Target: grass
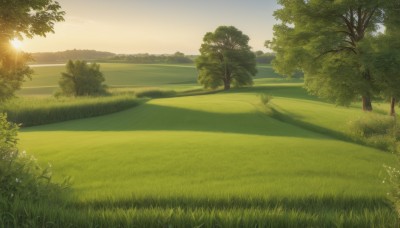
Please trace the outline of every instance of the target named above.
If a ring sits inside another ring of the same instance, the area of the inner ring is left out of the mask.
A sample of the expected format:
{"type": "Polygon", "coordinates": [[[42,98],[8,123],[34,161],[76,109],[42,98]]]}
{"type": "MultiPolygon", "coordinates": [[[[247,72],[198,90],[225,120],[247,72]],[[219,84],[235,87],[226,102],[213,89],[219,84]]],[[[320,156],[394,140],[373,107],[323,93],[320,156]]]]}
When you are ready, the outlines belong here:
{"type": "MultiPolygon", "coordinates": [[[[190,65],[161,65],[101,64],[113,93],[125,98],[134,92],[152,97],[169,95],[159,94],[160,90],[168,92],[174,90],[177,97],[150,100],[137,107],[108,115],[22,129],[20,148],[33,154],[41,163],[52,163],[55,181],[61,181],[68,176],[73,177],[73,187],[63,201],[34,203],[16,202],[11,213],[0,212],[0,227],[43,227],[398,227],[398,216],[388,195],[392,187],[382,181],[387,178],[384,166],[398,167],[395,155],[373,148],[353,143],[343,136],[346,132],[346,122],[362,114],[358,105],[345,108],[326,103],[306,93],[300,79],[281,80],[268,65],[258,67],[259,73],[255,80],[255,87],[215,93],[200,90],[196,82],[196,69],[190,65]],[[272,115],[260,101],[258,94],[264,93],[274,97],[267,104],[279,115],[272,115]]],[[[36,68],[38,76],[26,84],[22,93],[30,96],[51,94],[50,89],[57,84],[58,76],[64,67],[36,68]]],[[[21,103],[20,108],[29,108],[38,98],[23,98],[28,103],[21,103]]],[[[47,103],[51,106],[56,100],[39,99],[43,110],[47,103]]],[[[45,113],[31,115],[46,118],[45,113]]],[[[88,99],[95,104],[101,101],[88,99]]]]}
{"type": "Polygon", "coordinates": [[[8,120],[20,124],[24,127],[60,122],[68,120],[85,118],[108,114],[131,108],[136,106],[142,103],[143,99],[139,99],[131,95],[119,95],[117,96],[100,97],[60,98],[56,98],[50,97],[46,98],[30,97],[18,98],[8,101],[0,106],[0,111],[8,114],[8,120]]]}
{"type": "MultiPolygon", "coordinates": [[[[381,182],[385,177],[383,165],[396,166],[395,156],[376,149],[338,140],[330,136],[305,129],[296,124],[282,122],[260,112],[261,104],[257,95],[262,90],[274,96],[272,103],[278,107],[289,107],[303,122],[316,117],[314,125],[335,130],[338,124],[345,120],[347,115],[335,116],[344,111],[308,96],[296,85],[289,84],[278,87],[256,87],[204,96],[155,99],[135,108],[105,116],[22,129],[20,147],[35,155],[41,162],[53,164],[56,181],[71,175],[74,180],[72,198],[64,205],[45,205],[32,208],[27,216],[36,219],[35,225],[50,222],[63,225],[70,224],[77,226],[149,226],[164,227],[169,225],[179,227],[195,226],[216,227],[278,226],[297,227],[301,226],[322,227],[393,227],[397,225],[397,216],[386,195],[390,188],[381,182]],[[306,114],[311,107],[317,114],[306,114]],[[323,121],[317,118],[320,112],[324,114],[323,121]],[[43,143],[44,139],[52,143],[43,143]]],[[[359,109],[347,108],[348,116],[360,113],[359,109]]]]}
{"type": "MultiPolygon", "coordinates": [[[[188,87],[192,88],[197,80],[197,71],[193,65],[168,65],[146,64],[135,64],[113,63],[101,63],[101,70],[104,75],[108,86],[115,89],[128,89],[132,90],[143,87],[151,87],[155,88],[164,87],[168,87],[168,89],[185,89],[188,87]]],[[[32,95],[43,96],[51,95],[58,87],[58,81],[62,72],[65,72],[65,66],[57,66],[33,67],[35,73],[32,78],[24,83],[23,88],[19,93],[19,95],[32,96],[32,95]]]]}
{"type": "Polygon", "coordinates": [[[228,199],[170,198],[166,200],[160,199],[133,199],[121,202],[111,202],[105,205],[94,203],[90,205],[83,204],[67,205],[61,208],[49,210],[48,205],[36,205],[28,206],[24,205],[27,209],[22,215],[32,219],[27,223],[32,227],[63,227],[67,226],[80,227],[198,227],[386,227],[394,227],[398,225],[389,205],[383,199],[365,198],[345,198],[341,199],[329,197],[305,197],[301,198],[280,199],[274,198],[268,200],[258,199],[246,199],[234,198],[228,199]],[[365,210],[366,205],[374,210],[365,210]],[[46,220],[41,217],[46,214],[46,220]],[[304,208],[300,212],[298,208],[304,208]]]}

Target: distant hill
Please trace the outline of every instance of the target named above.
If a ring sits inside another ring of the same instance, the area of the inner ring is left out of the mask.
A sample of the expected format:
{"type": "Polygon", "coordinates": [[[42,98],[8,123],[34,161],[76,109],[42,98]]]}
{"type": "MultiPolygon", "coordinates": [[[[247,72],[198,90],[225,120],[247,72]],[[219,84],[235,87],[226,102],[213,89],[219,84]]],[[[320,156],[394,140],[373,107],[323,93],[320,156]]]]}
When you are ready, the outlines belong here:
{"type": "Polygon", "coordinates": [[[31,53],[32,56],[34,60],[31,64],[44,64],[61,63],[65,63],[69,60],[84,60],[88,61],[93,60],[99,60],[111,58],[117,55],[114,53],[108,52],[104,52],[93,50],[79,50],[73,49],[75,50],[70,50],[59,52],[49,52],[31,53]]]}

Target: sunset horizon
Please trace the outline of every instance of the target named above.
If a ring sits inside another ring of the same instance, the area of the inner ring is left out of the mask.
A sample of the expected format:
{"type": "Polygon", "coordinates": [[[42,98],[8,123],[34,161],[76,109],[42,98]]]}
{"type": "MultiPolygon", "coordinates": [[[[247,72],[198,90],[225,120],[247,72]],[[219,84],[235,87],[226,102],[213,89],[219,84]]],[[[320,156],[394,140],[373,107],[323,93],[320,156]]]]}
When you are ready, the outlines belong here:
{"type": "Polygon", "coordinates": [[[261,50],[266,51],[264,41],[272,38],[272,28],[276,21],[272,15],[274,10],[278,7],[276,3],[272,2],[253,1],[247,2],[222,0],[216,3],[211,1],[204,1],[200,3],[175,0],[167,4],[159,0],[147,2],[119,0],[110,2],[87,1],[83,2],[60,0],[59,2],[62,8],[66,13],[64,22],[58,23],[54,26],[55,34],[51,33],[44,37],[24,38],[22,47],[23,51],[32,53],[39,52],[56,52],[75,49],[80,50],[94,50],[110,52],[118,54],[135,54],[139,53],[160,54],[171,54],[177,51],[190,55],[197,55],[204,35],[208,32],[213,32],[219,25],[235,26],[250,37],[250,45],[254,51],[261,50]]]}

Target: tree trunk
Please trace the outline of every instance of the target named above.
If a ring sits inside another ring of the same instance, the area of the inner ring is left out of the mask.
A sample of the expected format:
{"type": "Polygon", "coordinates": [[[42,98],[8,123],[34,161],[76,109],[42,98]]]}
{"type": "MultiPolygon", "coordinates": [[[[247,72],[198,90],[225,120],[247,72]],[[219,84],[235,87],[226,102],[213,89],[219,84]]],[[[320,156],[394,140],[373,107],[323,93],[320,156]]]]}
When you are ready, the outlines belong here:
{"type": "Polygon", "coordinates": [[[364,111],[369,111],[369,112],[373,110],[371,101],[371,97],[369,96],[362,96],[363,110],[364,111]]]}
{"type": "Polygon", "coordinates": [[[224,80],[224,90],[229,90],[231,88],[230,81],[228,80],[224,80]]]}
{"type": "Polygon", "coordinates": [[[396,115],[395,108],[396,102],[396,98],[394,97],[391,98],[391,103],[390,114],[391,116],[395,116],[396,115]]]}

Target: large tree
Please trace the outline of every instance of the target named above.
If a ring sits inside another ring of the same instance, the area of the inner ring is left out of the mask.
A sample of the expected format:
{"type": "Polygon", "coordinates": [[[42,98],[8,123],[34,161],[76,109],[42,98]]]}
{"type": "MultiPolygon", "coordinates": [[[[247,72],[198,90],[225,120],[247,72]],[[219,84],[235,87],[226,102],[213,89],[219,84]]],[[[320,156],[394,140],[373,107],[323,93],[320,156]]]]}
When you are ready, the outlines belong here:
{"type": "Polygon", "coordinates": [[[0,3],[0,100],[3,100],[13,96],[14,92],[21,87],[22,83],[26,77],[30,77],[32,73],[26,63],[29,58],[29,55],[19,52],[11,47],[10,41],[14,39],[32,38],[35,36],[46,36],[47,33],[54,32],[53,28],[55,22],[63,21],[63,17],[64,13],[61,9],[59,3],[52,0],[2,0],[0,3]]]}
{"type": "Polygon", "coordinates": [[[199,72],[198,81],[206,88],[210,88],[214,89],[223,85],[225,90],[230,89],[232,84],[235,86],[252,85],[253,82],[252,77],[257,74],[255,54],[251,51],[251,47],[248,45],[249,37],[233,26],[219,26],[214,32],[210,32],[205,35],[200,50],[201,55],[197,58],[196,63],[199,72]]]}
{"type": "Polygon", "coordinates": [[[361,96],[364,110],[368,111],[372,110],[371,97],[380,90],[374,82],[370,67],[363,60],[370,51],[365,49],[370,46],[362,44],[374,37],[381,24],[385,24],[384,18],[388,4],[399,0],[333,0],[329,1],[323,0],[278,0],[282,7],[273,14],[281,23],[274,26],[274,39],[268,44],[277,54],[273,67],[280,73],[287,75],[291,75],[297,71],[303,71],[305,78],[305,87],[312,93],[321,97],[327,98],[339,104],[348,104],[361,96]]]}
{"type": "Polygon", "coordinates": [[[99,95],[105,93],[105,85],[102,85],[105,79],[100,69],[100,65],[93,63],[89,64],[85,61],[71,61],[71,60],[67,63],[66,68],[67,72],[62,74],[61,78],[59,82],[60,87],[63,94],[69,96],[80,96],[99,95]]]}

